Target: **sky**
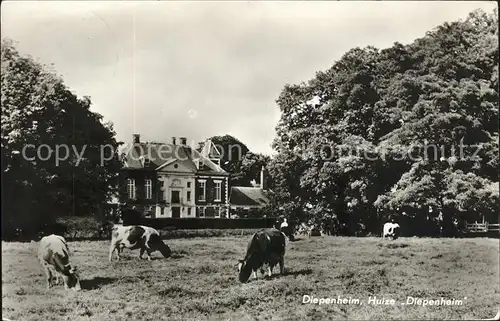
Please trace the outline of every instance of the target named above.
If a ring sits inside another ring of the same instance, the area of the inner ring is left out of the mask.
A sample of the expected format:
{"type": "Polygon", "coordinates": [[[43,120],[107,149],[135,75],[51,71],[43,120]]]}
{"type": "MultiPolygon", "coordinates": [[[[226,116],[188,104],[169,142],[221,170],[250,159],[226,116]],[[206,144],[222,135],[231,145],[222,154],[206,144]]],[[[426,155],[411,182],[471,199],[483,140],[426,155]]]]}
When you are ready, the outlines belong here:
{"type": "Polygon", "coordinates": [[[62,76],[66,85],[78,96],[90,96],[93,104],[91,109],[113,123],[119,141],[132,142],[132,133],[138,133],[144,141],[170,141],[172,136],[187,137],[188,141],[200,141],[212,136],[230,134],[242,141],[254,152],[272,154],[271,145],[280,113],[276,100],[285,84],[296,84],[313,78],[316,72],[328,69],[349,49],[371,45],[381,49],[389,47],[396,41],[407,44],[444,22],[463,19],[476,7],[490,12],[498,5],[489,1],[424,1],[420,2],[402,1],[274,1],[75,1],[3,1],[1,11],[1,35],[17,42],[16,47],[23,54],[29,54],[45,64],[52,64],[56,72],[62,76]]]}

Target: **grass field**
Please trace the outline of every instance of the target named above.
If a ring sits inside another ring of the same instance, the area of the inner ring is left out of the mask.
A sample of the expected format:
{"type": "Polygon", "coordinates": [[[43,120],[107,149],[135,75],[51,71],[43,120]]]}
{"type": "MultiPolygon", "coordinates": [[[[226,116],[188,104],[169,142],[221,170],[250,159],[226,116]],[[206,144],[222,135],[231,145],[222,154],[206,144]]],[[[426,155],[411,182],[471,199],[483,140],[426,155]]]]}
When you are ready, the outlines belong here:
{"type": "Polygon", "coordinates": [[[379,320],[400,319],[472,319],[491,318],[498,312],[500,299],[499,278],[499,239],[438,239],[404,238],[393,241],[383,241],[377,238],[314,237],[287,243],[284,275],[266,279],[262,276],[245,284],[238,283],[235,264],[244,255],[249,236],[234,236],[167,240],[174,253],[172,258],[162,260],[156,252],[152,261],[137,259],[138,251],[125,251],[123,260],[111,263],[107,261],[108,241],[70,242],[71,260],[80,270],[83,290],[79,292],[65,291],[62,286],[47,290],[43,271],[36,257],[37,243],[2,243],[2,316],[14,320],[104,320],[282,320],[373,319],[379,320]],[[402,305],[409,296],[426,299],[462,299],[463,305],[436,306],[402,305]],[[359,299],[362,304],[302,304],[303,295],[311,295],[318,298],[336,297],[359,299]],[[370,296],[396,300],[394,305],[367,304],[370,296]]]}

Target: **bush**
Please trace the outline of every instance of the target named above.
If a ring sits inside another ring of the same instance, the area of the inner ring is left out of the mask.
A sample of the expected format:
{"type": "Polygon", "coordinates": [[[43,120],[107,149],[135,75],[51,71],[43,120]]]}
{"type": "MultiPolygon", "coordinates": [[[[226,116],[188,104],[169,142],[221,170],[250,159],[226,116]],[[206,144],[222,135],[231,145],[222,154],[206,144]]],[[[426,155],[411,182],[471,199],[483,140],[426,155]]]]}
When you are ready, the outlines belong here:
{"type": "Polygon", "coordinates": [[[231,236],[252,235],[261,229],[204,229],[190,230],[186,229],[172,230],[165,230],[159,230],[160,234],[163,239],[189,238],[200,237],[218,237],[231,236]]]}
{"type": "MultiPolygon", "coordinates": [[[[70,240],[83,239],[101,239],[109,237],[108,229],[104,228],[105,226],[103,222],[95,217],[91,216],[84,216],[80,217],[74,216],[68,216],[64,217],[61,217],[56,220],[56,222],[59,226],[63,226],[65,228],[64,233],[58,234],[70,240]]],[[[52,233],[44,232],[44,234],[50,234],[52,233]]]]}

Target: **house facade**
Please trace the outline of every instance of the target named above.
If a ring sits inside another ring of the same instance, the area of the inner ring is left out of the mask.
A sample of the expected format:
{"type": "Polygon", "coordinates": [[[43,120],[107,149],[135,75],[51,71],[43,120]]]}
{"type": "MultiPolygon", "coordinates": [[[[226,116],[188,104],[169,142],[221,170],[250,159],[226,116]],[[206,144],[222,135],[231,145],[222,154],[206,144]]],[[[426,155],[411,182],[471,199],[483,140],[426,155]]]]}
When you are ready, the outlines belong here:
{"type": "Polygon", "coordinates": [[[141,142],[139,134],[133,134],[133,144],[121,156],[123,165],[120,175],[120,203],[133,207],[146,217],[157,218],[195,218],[229,218],[229,174],[220,167],[220,160],[222,156],[213,143],[208,139],[200,153],[187,144],[186,137],[172,137],[171,143],[141,142]]]}

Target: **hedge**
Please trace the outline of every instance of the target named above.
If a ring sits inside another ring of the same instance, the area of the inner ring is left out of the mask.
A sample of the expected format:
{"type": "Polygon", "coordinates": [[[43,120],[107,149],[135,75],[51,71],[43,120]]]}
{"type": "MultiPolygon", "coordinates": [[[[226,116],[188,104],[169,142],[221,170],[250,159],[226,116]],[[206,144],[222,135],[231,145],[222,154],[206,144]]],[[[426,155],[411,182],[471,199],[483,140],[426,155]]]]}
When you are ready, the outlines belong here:
{"type": "Polygon", "coordinates": [[[214,237],[237,236],[241,236],[243,235],[248,236],[252,235],[260,229],[205,229],[187,230],[183,229],[181,230],[159,230],[160,234],[163,239],[175,239],[184,238],[207,237],[214,237]]]}
{"type": "MultiPolygon", "coordinates": [[[[186,219],[165,218],[161,219],[142,219],[137,223],[158,229],[162,237],[166,239],[202,237],[212,237],[233,236],[250,235],[264,227],[272,227],[274,222],[273,218],[259,219],[218,219],[200,218],[186,219]],[[224,227],[206,227],[204,226],[226,226],[224,227]],[[221,224],[220,221],[226,221],[221,224]],[[190,226],[196,226],[194,229],[190,226]],[[233,223],[227,221],[233,221],[233,223]],[[267,224],[271,225],[265,226],[267,224]]],[[[69,241],[78,240],[106,240],[110,238],[110,231],[111,225],[105,225],[97,217],[85,216],[82,217],[71,216],[58,218],[56,225],[43,231],[44,236],[53,233],[61,235],[69,241]],[[54,227],[59,227],[55,231],[54,227]]]]}
{"type": "MultiPolygon", "coordinates": [[[[159,230],[166,229],[254,229],[274,227],[277,218],[242,218],[238,219],[218,218],[141,218],[139,222],[142,225],[149,226],[159,230]]],[[[132,225],[136,223],[123,221],[124,225],[132,225]]]]}
{"type": "MultiPolygon", "coordinates": [[[[88,239],[99,239],[108,238],[109,234],[108,228],[104,225],[102,221],[95,217],[91,216],[83,216],[79,217],[75,216],[59,217],[56,222],[60,226],[64,226],[64,229],[61,229],[60,233],[55,233],[61,235],[69,240],[88,239]]],[[[48,235],[48,232],[43,233],[48,235]]]]}

